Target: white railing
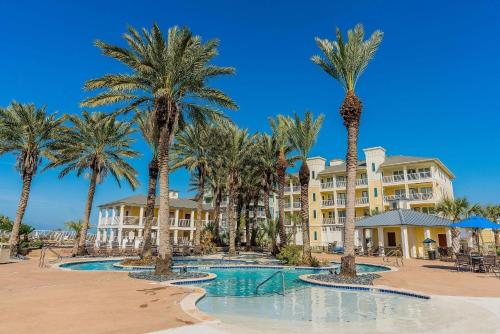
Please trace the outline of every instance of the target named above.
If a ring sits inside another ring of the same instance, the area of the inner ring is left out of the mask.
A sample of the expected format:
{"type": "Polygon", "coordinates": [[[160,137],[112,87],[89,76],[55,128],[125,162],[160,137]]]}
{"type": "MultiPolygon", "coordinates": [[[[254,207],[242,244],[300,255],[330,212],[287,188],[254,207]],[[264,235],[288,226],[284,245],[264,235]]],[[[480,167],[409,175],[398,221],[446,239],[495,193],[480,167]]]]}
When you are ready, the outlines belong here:
{"type": "Polygon", "coordinates": [[[334,200],[323,200],[321,204],[322,207],[329,207],[334,206],[334,200]]]}
{"type": "Polygon", "coordinates": [[[291,187],[289,186],[285,186],[284,188],[284,192],[287,193],[291,192],[291,187]]]}
{"type": "Polygon", "coordinates": [[[336,187],[340,188],[345,187],[346,187],[346,181],[342,180],[337,180],[336,183],[336,187]]]}
{"type": "Polygon", "coordinates": [[[175,218],[169,218],[170,227],[171,226],[175,226],[175,218]]]}
{"type": "Polygon", "coordinates": [[[355,219],[355,221],[358,221],[367,217],[368,216],[356,216],[355,219]]]}
{"type": "Polygon", "coordinates": [[[360,197],[362,198],[358,198],[355,200],[355,204],[358,205],[365,205],[369,203],[369,198],[367,197],[360,197]]]}
{"type": "Polygon", "coordinates": [[[338,198],[337,201],[337,205],[340,206],[345,206],[346,202],[346,199],[340,198],[338,198]]]}
{"type": "Polygon", "coordinates": [[[285,210],[286,209],[290,209],[291,207],[291,203],[290,202],[286,202],[284,205],[285,210]]]}
{"type": "Polygon", "coordinates": [[[331,182],[325,182],[321,183],[321,189],[333,189],[334,187],[334,183],[333,181],[331,182]]]}
{"type": "Polygon", "coordinates": [[[406,195],[404,194],[400,194],[398,195],[388,195],[384,196],[384,201],[386,201],[399,200],[406,199],[406,195]]]}
{"type": "Polygon", "coordinates": [[[368,184],[368,182],[367,178],[358,178],[360,179],[356,179],[356,185],[359,186],[363,186],[368,184]]]}
{"type": "Polygon", "coordinates": [[[124,216],[123,219],[123,224],[126,225],[139,225],[139,217],[135,216],[124,216]]]}
{"type": "Polygon", "coordinates": [[[189,219],[179,219],[178,222],[178,226],[181,227],[190,227],[191,225],[191,220],[189,219]]]}
{"type": "Polygon", "coordinates": [[[392,175],[388,176],[383,176],[382,180],[384,184],[385,183],[394,183],[401,182],[405,181],[405,179],[404,175],[392,175]]]}
{"type": "Polygon", "coordinates": [[[293,186],[292,188],[292,192],[300,192],[301,190],[301,186],[293,186]]]}
{"type": "Polygon", "coordinates": [[[337,220],[339,224],[344,224],[346,221],[346,217],[338,217],[337,220]]]}
{"type": "Polygon", "coordinates": [[[432,178],[432,175],[430,171],[426,171],[428,172],[423,172],[411,173],[407,174],[407,179],[408,181],[412,181],[426,179],[432,178]]]}
{"type": "Polygon", "coordinates": [[[411,193],[409,197],[410,200],[417,201],[423,201],[430,200],[433,198],[433,194],[431,193],[411,193]]]}
{"type": "Polygon", "coordinates": [[[338,223],[336,221],[335,218],[322,218],[322,224],[325,225],[333,225],[338,223]]]}
{"type": "Polygon", "coordinates": [[[301,202],[294,202],[293,204],[293,208],[296,209],[297,208],[301,208],[301,202]]]}
{"type": "Polygon", "coordinates": [[[118,215],[114,217],[102,217],[101,220],[101,225],[119,225],[120,220],[118,215]]]}

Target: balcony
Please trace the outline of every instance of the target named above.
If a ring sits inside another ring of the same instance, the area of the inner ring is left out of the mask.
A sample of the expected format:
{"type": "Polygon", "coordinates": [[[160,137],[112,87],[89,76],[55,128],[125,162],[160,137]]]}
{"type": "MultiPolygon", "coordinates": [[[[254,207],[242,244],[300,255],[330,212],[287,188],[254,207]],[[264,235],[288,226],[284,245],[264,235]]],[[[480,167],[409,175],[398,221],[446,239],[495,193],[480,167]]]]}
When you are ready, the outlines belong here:
{"type": "Polygon", "coordinates": [[[333,207],[334,205],[334,200],[330,199],[331,200],[323,200],[321,204],[321,207],[324,208],[329,207],[333,207]]]}
{"type": "Polygon", "coordinates": [[[356,186],[367,186],[368,184],[368,179],[366,178],[358,178],[360,179],[356,179],[356,186]]]}
{"type": "Polygon", "coordinates": [[[179,219],[178,222],[178,227],[191,227],[191,220],[189,219],[179,219]]]}
{"type": "Polygon", "coordinates": [[[426,171],[428,172],[423,172],[411,173],[407,174],[407,179],[409,182],[414,181],[427,180],[432,178],[432,175],[430,171],[426,171]]]}
{"type": "Polygon", "coordinates": [[[412,193],[407,197],[405,194],[393,195],[384,196],[384,202],[386,202],[398,200],[421,201],[428,201],[433,199],[433,194],[431,193],[412,193]]]}
{"type": "Polygon", "coordinates": [[[336,218],[322,218],[322,225],[336,225],[338,224],[335,219],[336,218]]]}
{"type": "Polygon", "coordinates": [[[342,198],[338,198],[336,202],[337,206],[345,206],[346,204],[346,199],[342,198]]]}
{"type": "Polygon", "coordinates": [[[328,189],[333,189],[334,187],[334,182],[322,182],[321,185],[321,189],[325,190],[328,189]]]}
{"type": "Polygon", "coordinates": [[[362,205],[368,205],[369,203],[369,198],[367,197],[360,197],[355,200],[355,205],[361,206],[362,205]]]}
{"type": "Polygon", "coordinates": [[[124,216],[123,219],[123,225],[139,225],[139,217],[135,216],[124,216]]]}
{"type": "Polygon", "coordinates": [[[293,193],[300,192],[301,188],[300,185],[296,185],[291,187],[289,186],[285,186],[284,191],[285,193],[289,193],[291,192],[293,193]]]}
{"type": "Polygon", "coordinates": [[[390,175],[388,176],[383,176],[382,181],[385,184],[397,183],[406,181],[404,175],[390,175]]]}
{"type": "Polygon", "coordinates": [[[346,217],[338,217],[337,222],[338,220],[338,224],[345,224],[346,222],[346,217]]]}
{"type": "Polygon", "coordinates": [[[301,202],[294,202],[293,204],[293,208],[296,209],[302,208],[301,207],[301,202]]]}
{"type": "Polygon", "coordinates": [[[345,188],[346,186],[346,181],[344,180],[337,180],[336,183],[336,187],[339,188],[345,188]]]}

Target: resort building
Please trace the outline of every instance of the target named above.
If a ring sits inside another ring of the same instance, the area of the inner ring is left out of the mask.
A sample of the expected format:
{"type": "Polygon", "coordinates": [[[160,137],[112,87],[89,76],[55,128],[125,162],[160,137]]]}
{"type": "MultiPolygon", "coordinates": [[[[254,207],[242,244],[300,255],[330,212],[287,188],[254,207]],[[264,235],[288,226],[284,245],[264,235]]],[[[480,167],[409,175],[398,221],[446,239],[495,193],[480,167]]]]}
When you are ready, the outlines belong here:
{"type": "MultiPolygon", "coordinates": [[[[99,205],[99,216],[96,239],[96,244],[117,242],[122,247],[128,244],[133,244],[134,247],[138,247],[143,238],[143,232],[145,220],[144,214],[146,206],[147,195],[136,195],[99,205]]],[[[191,199],[186,199],[180,198],[177,191],[172,190],[169,194],[170,216],[169,220],[171,231],[171,236],[173,244],[188,244],[193,240],[198,203],[191,199]]],[[[154,216],[152,224],[152,237],[155,243],[159,242],[157,231],[159,222],[158,215],[159,200],[157,197],[154,212],[154,216]]],[[[213,211],[211,206],[204,204],[202,216],[204,226],[213,220],[213,211]]]]}
{"type": "MultiPolygon", "coordinates": [[[[358,221],[371,215],[399,208],[398,203],[403,199],[408,205],[408,209],[433,214],[436,204],[446,197],[453,198],[453,190],[452,181],[455,175],[437,158],[406,156],[389,156],[383,147],[364,148],[365,159],[358,162],[356,182],[356,191],[355,214],[358,221]]],[[[343,244],[342,239],[343,225],[346,219],[346,166],[344,161],[340,159],[331,159],[328,164],[324,157],[311,157],[307,161],[310,170],[309,195],[309,215],[311,246],[325,246],[331,243],[343,244]]],[[[296,231],[295,239],[298,244],[302,244],[300,226],[294,227],[297,222],[300,211],[300,185],[296,174],[290,174],[288,178],[289,183],[285,189],[286,201],[285,205],[287,228],[289,232],[296,231]]]]}

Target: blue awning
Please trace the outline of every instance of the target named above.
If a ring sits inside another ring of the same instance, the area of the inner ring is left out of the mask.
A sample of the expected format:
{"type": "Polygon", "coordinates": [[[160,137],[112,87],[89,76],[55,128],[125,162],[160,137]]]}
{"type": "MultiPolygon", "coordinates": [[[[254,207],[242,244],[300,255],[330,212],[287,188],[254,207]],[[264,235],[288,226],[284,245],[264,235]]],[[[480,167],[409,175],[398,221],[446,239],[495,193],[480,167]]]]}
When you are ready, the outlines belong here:
{"type": "Polygon", "coordinates": [[[492,229],[500,229],[500,225],[482,217],[476,216],[474,216],[456,223],[454,223],[450,225],[451,227],[466,228],[492,229]]]}

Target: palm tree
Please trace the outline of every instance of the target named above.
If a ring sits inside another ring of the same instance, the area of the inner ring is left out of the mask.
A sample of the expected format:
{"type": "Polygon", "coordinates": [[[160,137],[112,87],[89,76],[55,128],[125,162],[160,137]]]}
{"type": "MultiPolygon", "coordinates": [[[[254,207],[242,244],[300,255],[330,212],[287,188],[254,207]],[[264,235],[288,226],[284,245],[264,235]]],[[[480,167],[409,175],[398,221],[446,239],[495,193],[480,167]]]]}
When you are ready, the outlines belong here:
{"type": "MultiPolygon", "coordinates": [[[[497,223],[500,218],[500,205],[493,205],[489,204],[482,208],[482,214],[488,219],[496,223],[497,223]]],[[[499,225],[499,229],[495,229],[494,232],[495,244],[496,248],[500,248],[500,227],[499,225]]]]}
{"type": "Polygon", "coordinates": [[[202,122],[208,119],[217,119],[224,116],[216,107],[236,109],[236,104],[221,90],[207,86],[207,81],[216,76],[234,74],[234,68],[216,66],[210,63],[217,54],[218,40],[210,40],[204,43],[199,36],[195,36],[186,28],[174,27],[168,30],[166,39],[156,23],[150,31],[143,29],[139,32],[131,27],[123,37],[129,46],[127,48],[111,45],[98,40],[96,44],[104,54],[119,61],[128,67],[132,73],[109,74],[89,81],[84,85],[87,90],[105,89],[105,91],[84,101],[82,105],[93,106],[113,104],[118,102],[127,104],[121,111],[131,110],[141,105],[147,105],[153,108],[159,132],[158,153],[160,199],[159,212],[159,236],[160,240],[159,251],[155,271],[158,275],[170,273],[172,252],[170,241],[169,210],[169,150],[179,126],[182,127],[188,118],[202,122]]]}
{"type": "MultiPolygon", "coordinates": [[[[66,227],[67,228],[72,231],[75,232],[75,242],[79,239],[83,225],[83,220],[80,219],[75,221],[71,220],[64,223],[66,227]]],[[[90,225],[89,228],[91,228],[90,225]]]]}
{"type": "Polygon", "coordinates": [[[195,222],[196,228],[194,238],[195,253],[200,253],[200,240],[203,216],[202,216],[204,195],[207,183],[207,178],[210,171],[210,142],[211,138],[209,137],[210,131],[207,124],[202,124],[194,123],[188,126],[179,133],[176,137],[176,142],[173,147],[173,157],[174,155],[172,170],[183,166],[189,171],[194,174],[196,182],[195,183],[198,189],[197,200],[197,218],[195,222]]]}
{"type": "Polygon", "coordinates": [[[58,176],[62,178],[74,170],[79,177],[83,174],[89,177],[90,181],[80,237],[75,244],[73,251],[73,256],[85,254],[85,245],[94,196],[97,184],[103,182],[106,176],[111,173],[120,187],[122,177],[134,190],[138,184],[136,171],[125,159],[135,157],[139,154],[130,148],[133,141],[130,136],[134,131],[130,123],[116,120],[116,115],[108,116],[100,112],[90,113],[83,111],[81,117],[74,115],[69,116],[72,126],[64,129],[63,135],[50,145],[54,152],[48,167],[63,167],[58,176]]]}
{"type": "Polygon", "coordinates": [[[158,150],[159,130],[156,122],[154,113],[150,110],[142,112],[137,111],[134,120],[141,132],[144,139],[150,148],[152,153],[152,156],[148,166],[148,189],[146,205],[144,216],[144,220],[143,239],[144,237],[143,247],[141,251],[141,257],[152,257],[151,248],[152,244],[151,241],[152,239],[151,234],[154,215],[154,210],[156,198],[156,192],[158,176],[158,150]]]}
{"type": "Polygon", "coordinates": [[[345,44],[340,29],[336,28],[336,42],[325,39],[315,38],[316,42],[324,57],[316,55],[311,58],[314,63],[318,65],[327,73],[337,80],[344,88],[346,95],[339,111],[347,131],[347,139],[346,170],[347,177],[346,192],[346,221],[344,231],[344,255],[341,260],[341,275],[352,277],[356,275],[354,243],[355,201],[355,191],[356,171],[358,162],[357,151],[357,145],[362,108],[362,103],[355,93],[355,87],[358,80],[375,54],[382,39],[383,33],[377,29],[368,40],[364,41],[364,30],[362,24],[357,24],[354,29],[347,32],[348,40],[345,44]]]}
{"type": "Polygon", "coordinates": [[[18,251],[20,229],[28,202],[32,180],[42,162],[42,159],[51,156],[50,144],[60,135],[60,126],[64,121],[65,117],[56,118],[56,114],[48,115],[44,107],[38,108],[33,104],[21,104],[13,101],[10,106],[4,109],[0,109],[0,155],[7,153],[13,153],[16,157],[16,168],[22,176],[22,189],[9,242],[12,256],[16,255],[18,251]]]}
{"type": "Polygon", "coordinates": [[[226,177],[226,189],[228,197],[227,213],[228,217],[227,221],[229,229],[229,255],[234,256],[236,252],[235,241],[236,237],[235,232],[236,223],[235,210],[235,205],[237,198],[237,190],[240,184],[241,170],[246,163],[251,152],[252,139],[249,135],[247,130],[240,129],[233,125],[227,125],[224,130],[224,135],[225,139],[221,146],[224,148],[224,157],[223,166],[226,177]]]}
{"type": "MultiPolygon", "coordinates": [[[[256,165],[256,169],[257,169],[261,179],[261,187],[263,194],[264,210],[267,221],[271,221],[273,218],[271,214],[269,202],[271,193],[274,192],[277,176],[276,172],[277,160],[277,154],[279,150],[276,139],[266,133],[258,135],[255,147],[257,151],[256,155],[258,159],[256,165]]],[[[277,246],[276,239],[271,240],[271,252],[276,255],[279,251],[277,246]]]]}
{"type": "Polygon", "coordinates": [[[288,135],[285,118],[281,115],[277,115],[276,119],[269,118],[269,122],[272,130],[272,136],[278,148],[276,166],[278,189],[278,209],[279,213],[278,220],[280,243],[280,248],[286,244],[286,233],[284,219],[285,215],[284,210],[284,191],[286,175],[286,168],[295,162],[295,157],[288,157],[292,150],[292,148],[288,135]]]}
{"type": "Polygon", "coordinates": [[[315,119],[311,112],[306,112],[302,121],[297,113],[294,114],[294,118],[288,117],[286,121],[290,141],[293,146],[298,152],[298,156],[301,161],[301,167],[299,171],[299,177],[301,189],[301,218],[303,238],[303,256],[305,261],[309,262],[312,258],[309,235],[309,215],[308,200],[309,202],[308,188],[310,177],[310,172],[307,163],[308,156],[313,146],[316,141],[324,119],[323,113],[315,119]]]}
{"type": "MultiPolygon", "coordinates": [[[[465,216],[470,206],[466,198],[464,197],[462,198],[453,199],[451,198],[445,198],[437,204],[436,208],[436,212],[449,219],[454,223],[458,221],[465,216]]],[[[459,228],[451,227],[451,231],[453,254],[459,253],[460,248],[460,232],[459,228]]]]}

